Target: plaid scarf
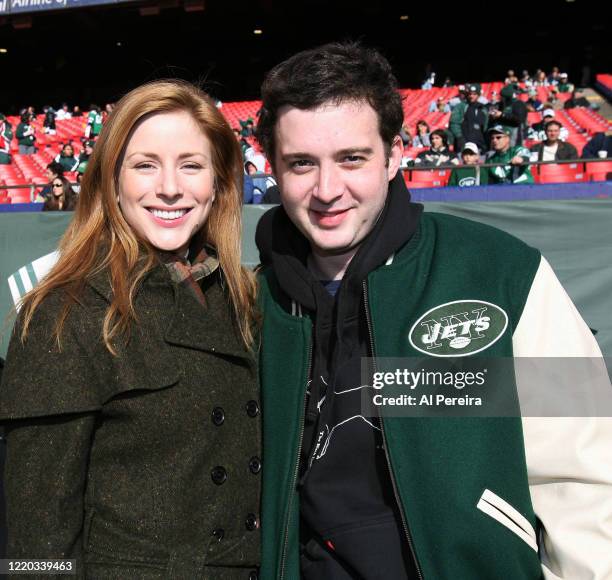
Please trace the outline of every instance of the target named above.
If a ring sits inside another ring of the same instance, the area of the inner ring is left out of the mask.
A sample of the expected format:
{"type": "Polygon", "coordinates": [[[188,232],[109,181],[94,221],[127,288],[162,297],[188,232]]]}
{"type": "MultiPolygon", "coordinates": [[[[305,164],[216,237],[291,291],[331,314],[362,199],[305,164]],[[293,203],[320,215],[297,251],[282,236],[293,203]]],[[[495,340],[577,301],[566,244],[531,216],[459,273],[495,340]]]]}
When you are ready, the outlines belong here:
{"type": "Polygon", "coordinates": [[[204,294],[198,281],[206,277],[215,271],[220,265],[213,248],[207,245],[200,239],[197,240],[193,240],[187,257],[178,255],[171,252],[158,252],[160,261],[165,264],[173,281],[180,285],[184,285],[202,305],[206,307],[206,299],[204,294]]]}

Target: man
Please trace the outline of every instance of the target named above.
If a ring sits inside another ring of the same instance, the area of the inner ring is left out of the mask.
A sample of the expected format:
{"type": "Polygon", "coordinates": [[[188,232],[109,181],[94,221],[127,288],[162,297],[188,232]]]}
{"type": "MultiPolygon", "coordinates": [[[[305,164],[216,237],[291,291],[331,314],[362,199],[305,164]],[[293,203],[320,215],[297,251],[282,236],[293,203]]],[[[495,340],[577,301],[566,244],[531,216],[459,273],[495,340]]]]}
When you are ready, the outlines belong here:
{"type": "Polygon", "coordinates": [[[89,112],[87,118],[87,123],[85,129],[85,138],[89,140],[95,140],[101,132],[103,124],[103,118],[99,105],[91,104],[89,112]]]}
{"type": "Polygon", "coordinates": [[[487,171],[478,167],[480,158],[478,148],[475,143],[468,142],[464,145],[461,156],[464,165],[452,170],[449,180],[448,185],[462,187],[478,185],[483,185],[488,183],[488,176],[487,171]]]}
{"type": "Polygon", "coordinates": [[[437,112],[446,113],[451,112],[451,108],[449,104],[445,102],[444,97],[438,97],[437,99],[431,102],[429,107],[428,112],[437,112]]]}
{"type": "Polygon", "coordinates": [[[575,147],[570,143],[562,141],[560,135],[561,135],[562,125],[557,121],[551,119],[545,126],[544,130],[546,139],[532,146],[530,150],[535,156],[537,161],[570,160],[578,159],[579,156],[575,147]]]}
{"type": "Polygon", "coordinates": [[[11,164],[11,143],[13,136],[12,127],[4,114],[0,113],[0,164],[11,164]]]}
{"type": "MultiPolygon", "coordinates": [[[[551,121],[555,119],[555,110],[548,108],[542,112],[542,120],[537,123],[534,123],[529,129],[528,134],[528,138],[534,140],[542,141],[546,139],[545,126],[551,121]]],[[[569,131],[565,127],[561,126],[559,138],[562,141],[566,141],[569,135],[569,131]]]]}
{"type": "Polygon", "coordinates": [[[535,183],[528,164],[530,158],[530,154],[529,150],[521,145],[512,146],[511,142],[512,128],[497,124],[489,129],[491,149],[486,156],[486,163],[504,163],[506,165],[489,168],[489,172],[488,179],[490,184],[506,184],[510,183],[519,184],[535,183]]]}
{"type": "Polygon", "coordinates": [[[36,151],[35,143],[36,141],[35,128],[32,122],[33,119],[31,113],[25,112],[20,115],[20,122],[17,126],[16,133],[16,137],[18,141],[19,155],[33,155],[36,151]]]}
{"type": "Polygon", "coordinates": [[[596,342],[540,253],[502,232],[464,219],[422,212],[422,206],[412,203],[400,175],[402,106],[390,65],[379,53],[354,43],[327,45],[295,55],[272,70],[264,81],[257,135],[278,180],[283,205],[263,215],[256,236],[261,255],[260,296],[263,312],[261,372],[264,416],[264,472],[262,577],[271,580],[424,579],[428,580],[539,579],[542,573],[535,520],[556,578],[605,578],[612,572],[610,501],[612,476],[605,455],[612,444],[609,425],[590,422],[583,428],[523,422],[519,418],[483,419],[392,418],[364,413],[361,402],[373,393],[361,374],[362,357],[425,357],[431,363],[440,360],[427,354],[437,340],[433,320],[445,307],[450,350],[468,348],[470,339],[453,335],[451,321],[466,300],[481,301],[482,308],[507,312],[506,323],[471,348],[483,348],[488,356],[601,356],[596,342]],[[582,453],[588,440],[590,455],[581,463],[572,452],[582,453]]]}
{"type": "Polygon", "coordinates": [[[590,107],[590,104],[588,100],[584,95],[584,90],[577,88],[573,90],[571,98],[567,100],[564,104],[564,109],[568,109],[580,107],[590,107]]]}
{"type": "Polygon", "coordinates": [[[500,124],[510,128],[511,145],[522,145],[527,129],[527,121],[528,111],[525,103],[517,98],[518,90],[516,85],[512,84],[507,84],[500,92],[502,99],[502,106],[501,110],[497,108],[490,109],[490,120],[491,124],[500,124]]]}
{"type": "Polygon", "coordinates": [[[466,101],[463,101],[453,108],[449,123],[449,128],[455,139],[455,150],[460,150],[465,142],[471,142],[476,143],[480,150],[484,150],[486,146],[486,141],[485,137],[489,118],[486,106],[480,101],[481,87],[478,83],[474,83],[467,86],[467,94],[466,101]]]}
{"type": "Polygon", "coordinates": [[[582,159],[588,159],[601,158],[603,157],[612,158],[612,129],[611,131],[595,133],[587,143],[582,152],[582,159]]]}
{"type": "Polygon", "coordinates": [[[559,82],[557,86],[559,93],[568,93],[574,91],[574,86],[568,82],[568,73],[561,73],[559,76],[559,82]]]}

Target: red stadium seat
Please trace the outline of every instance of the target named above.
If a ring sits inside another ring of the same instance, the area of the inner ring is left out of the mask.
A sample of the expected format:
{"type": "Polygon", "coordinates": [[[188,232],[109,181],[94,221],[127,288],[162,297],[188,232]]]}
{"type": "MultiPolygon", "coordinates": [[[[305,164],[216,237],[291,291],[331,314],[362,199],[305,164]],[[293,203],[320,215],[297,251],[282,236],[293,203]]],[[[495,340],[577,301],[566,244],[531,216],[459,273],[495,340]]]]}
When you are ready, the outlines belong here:
{"type": "Polygon", "coordinates": [[[612,172],[612,161],[604,161],[600,162],[590,162],[586,163],[586,170],[587,174],[592,181],[605,181],[609,179],[612,172]]]}
{"type": "Polygon", "coordinates": [[[584,164],[580,162],[568,164],[550,164],[540,165],[537,172],[537,177],[536,181],[540,183],[563,183],[580,182],[587,181],[588,178],[584,169],[584,164]]]}

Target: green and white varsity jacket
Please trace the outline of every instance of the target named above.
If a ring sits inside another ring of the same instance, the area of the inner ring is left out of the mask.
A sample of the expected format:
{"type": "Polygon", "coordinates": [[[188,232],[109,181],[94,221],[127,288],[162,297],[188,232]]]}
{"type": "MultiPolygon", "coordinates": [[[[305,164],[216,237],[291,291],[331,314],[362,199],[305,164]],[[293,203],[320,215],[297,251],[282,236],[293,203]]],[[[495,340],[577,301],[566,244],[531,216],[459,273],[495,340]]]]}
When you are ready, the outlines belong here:
{"type": "MultiPolygon", "coordinates": [[[[599,418],[442,417],[433,418],[381,417],[391,477],[405,525],[407,550],[411,551],[424,580],[527,579],[603,580],[612,578],[612,421],[599,418]]],[[[480,357],[602,357],[598,345],[541,253],[506,233],[474,222],[441,214],[425,213],[415,236],[384,265],[371,272],[364,284],[364,296],[375,357],[422,357],[427,350],[411,330],[423,321],[450,315],[470,301],[472,310],[487,308],[500,314],[484,333],[480,357]]],[[[260,271],[260,300],[264,315],[261,358],[262,395],[264,418],[264,462],[262,579],[295,580],[299,579],[299,495],[296,489],[312,343],[312,320],[298,308],[289,313],[279,305],[286,301],[271,268],[260,271]]],[[[460,331],[470,333],[469,323],[460,331]]]]}

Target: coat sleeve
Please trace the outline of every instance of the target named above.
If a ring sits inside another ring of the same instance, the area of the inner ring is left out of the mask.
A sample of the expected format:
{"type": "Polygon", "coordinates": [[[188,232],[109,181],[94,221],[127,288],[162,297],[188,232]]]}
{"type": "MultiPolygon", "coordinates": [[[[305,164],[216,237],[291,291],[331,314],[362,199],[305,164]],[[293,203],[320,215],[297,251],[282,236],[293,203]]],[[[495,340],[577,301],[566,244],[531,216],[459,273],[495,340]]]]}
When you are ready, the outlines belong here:
{"type": "Polygon", "coordinates": [[[0,388],[0,422],[6,429],[7,454],[5,473],[5,490],[7,513],[8,558],[75,558],[80,561],[84,523],[84,495],[91,445],[96,419],[101,406],[97,378],[85,334],[79,323],[85,316],[74,311],[65,322],[60,349],[52,335],[62,301],[56,296],[50,296],[36,310],[25,342],[20,339],[21,317],[17,322],[10,342],[0,388]]]}
{"type": "MultiPolygon", "coordinates": [[[[543,527],[539,544],[545,580],[609,580],[612,576],[612,418],[592,416],[523,417],[523,425],[528,472],[533,508],[543,527]]],[[[542,258],[522,314],[513,336],[514,357],[579,357],[596,363],[604,372],[598,377],[603,381],[604,395],[612,393],[601,352],[591,332],[560,283],[546,260],[542,258]]],[[[533,386],[519,384],[519,391],[533,386]]]]}
{"type": "Polygon", "coordinates": [[[77,568],[82,574],[82,536],[84,517],[84,494],[91,442],[95,421],[94,414],[79,414],[74,416],[52,417],[17,421],[9,423],[6,430],[7,451],[5,477],[6,514],[8,534],[7,557],[18,559],[64,558],[77,560],[77,568]]]}

